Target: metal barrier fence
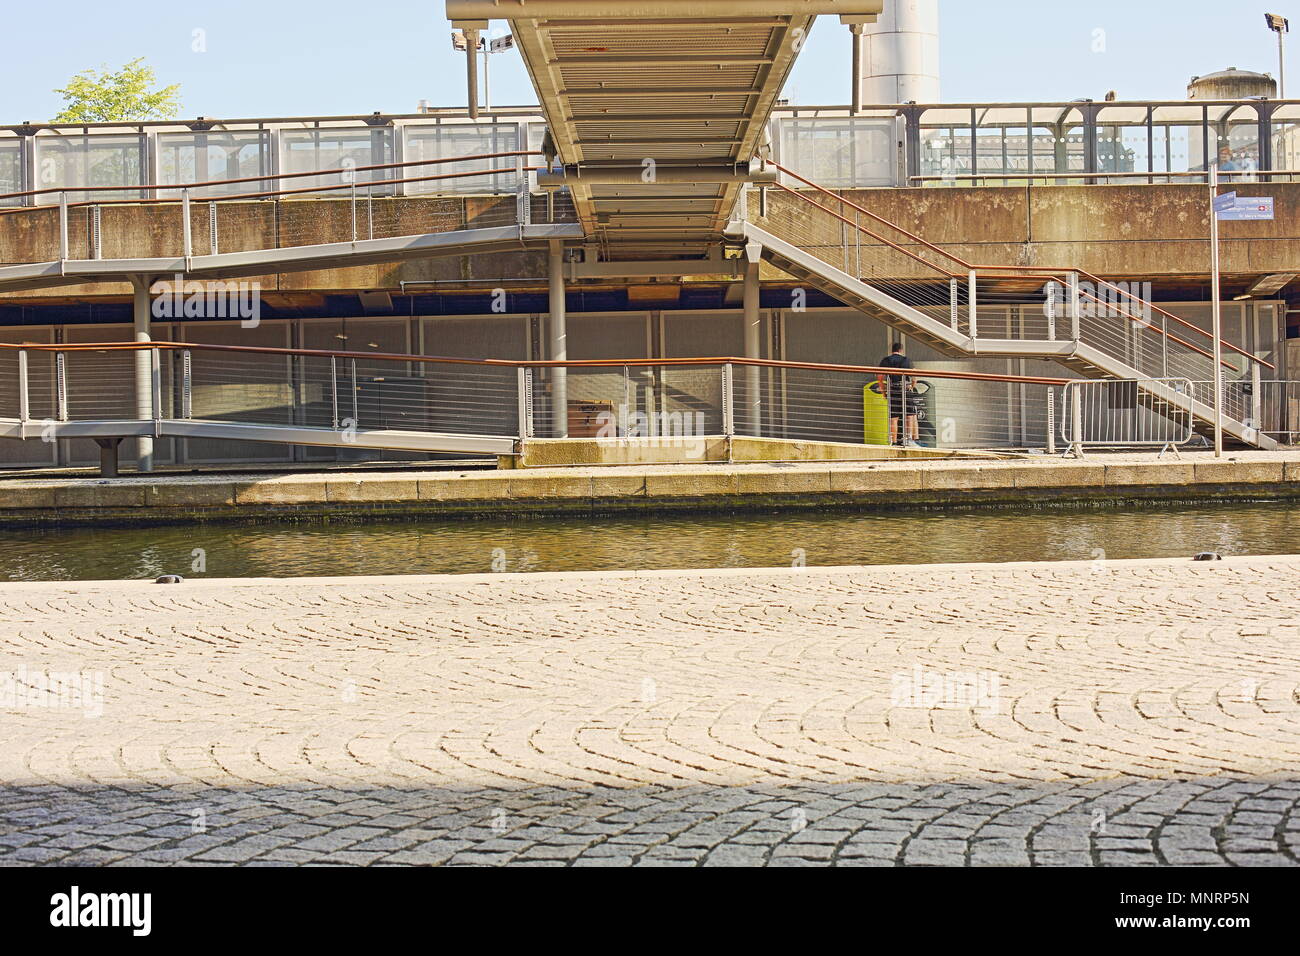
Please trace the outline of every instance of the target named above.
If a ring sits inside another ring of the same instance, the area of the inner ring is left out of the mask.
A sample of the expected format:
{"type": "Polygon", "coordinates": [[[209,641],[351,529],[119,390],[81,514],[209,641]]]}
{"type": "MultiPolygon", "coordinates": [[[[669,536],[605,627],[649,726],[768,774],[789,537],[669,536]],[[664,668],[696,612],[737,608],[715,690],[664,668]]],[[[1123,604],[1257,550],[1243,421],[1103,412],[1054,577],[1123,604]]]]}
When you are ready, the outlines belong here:
{"type": "Polygon", "coordinates": [[[1068,383],[1062,390],[1060,437],[1076,455],[1082,455],[1084,447],[1158,447],[1163,452],[1188,443],[1193,436],[1193,417],[1190,410],[1193,388],[1190,380],[1165,378],[1129,380],[1079,380],[1068,383]]]}

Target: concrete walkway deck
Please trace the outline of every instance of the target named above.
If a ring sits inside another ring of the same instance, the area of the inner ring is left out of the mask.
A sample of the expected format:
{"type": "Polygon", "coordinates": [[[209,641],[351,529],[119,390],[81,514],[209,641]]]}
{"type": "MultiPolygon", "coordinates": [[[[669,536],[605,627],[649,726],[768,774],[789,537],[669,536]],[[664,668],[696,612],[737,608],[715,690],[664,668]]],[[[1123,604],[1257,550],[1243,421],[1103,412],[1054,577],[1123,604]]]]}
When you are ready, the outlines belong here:
{"type": "Polygon", "coordinates": [[[1300,557],[1192,561],[271,581],[0,585],[0,864],[526,863],[536,865],[1295,864],[1300,850],[1300,557]],[[13,680],[20,672],[27,688],[60,673],[86,677],[85,697],[42,707],[13,680]]]}
{"type": "Polygon", "coordinates": [[[425,515],[725,511],[779,507],[899,507],[1155,499],[1186,501],[1230,497],[1260,499],[1300,496],[1300,449],[1281,452],[1237,451],[1216,460],[1208,450],[1161,458],[1154,454],[1095,454],[1081,460],[1052,457],[1006,461],[920,461],[624,466],[461,471],[408,469],[295,473],[271,476],[264,473],[129,476],[111,480],[95,478],[13,477],[0,480],[0,524],[58,524],[111,521],[132,522],[391,512],[425,515]]]}

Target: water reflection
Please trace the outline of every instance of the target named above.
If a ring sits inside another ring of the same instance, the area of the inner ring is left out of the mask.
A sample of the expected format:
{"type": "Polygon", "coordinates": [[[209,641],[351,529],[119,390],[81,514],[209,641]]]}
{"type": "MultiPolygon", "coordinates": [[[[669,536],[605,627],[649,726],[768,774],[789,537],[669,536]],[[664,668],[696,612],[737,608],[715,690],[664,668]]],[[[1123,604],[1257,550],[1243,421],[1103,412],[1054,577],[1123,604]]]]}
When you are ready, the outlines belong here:
{"type": "Polygon", "coordinates": [[[1300,553],[1300,529],[1294,504],[1274,503],[1168,509],[1153,507],[1118,510],[987,511],[897,514],[802,514],[494,521],[392,521],[360,524],[260,525],[196,525],[192,527],[0,532],[0,580],[148,579],[164,572],[213,577],[402,574],[789,566],[803,559],[811,566],[931,563],[1080,560],[1184,556],[1207,549],[1232,554],[1300,553]],[[202,549],[203,567],[195,568],[194,549],[202,549]]]}

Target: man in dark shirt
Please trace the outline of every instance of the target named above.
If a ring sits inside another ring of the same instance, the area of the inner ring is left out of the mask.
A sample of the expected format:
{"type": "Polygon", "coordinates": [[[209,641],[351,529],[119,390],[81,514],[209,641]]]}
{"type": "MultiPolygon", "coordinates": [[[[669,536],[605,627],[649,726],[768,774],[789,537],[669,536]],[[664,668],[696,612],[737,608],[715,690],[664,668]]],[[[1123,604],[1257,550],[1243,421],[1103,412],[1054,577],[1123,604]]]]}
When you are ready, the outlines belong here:
{"type": "MultiPolygon", "coordinates": [[[[919,426],[917,417],[910,406],[910,394],[913,390],[912,377],[900,375],[880,375],[879,388],[888,397],[889,409],[889,432],[891,445],[901,445],[905,447],[915,447],[919,438],[919,426]],[[900,425],[905,420],[906,426],[900,441],[899,435],[900,425]]],[[[915,367],[903,353],[902,342],[894,342],[891,354],[880,361],[879,367],[911,370],[915,367]]]]}

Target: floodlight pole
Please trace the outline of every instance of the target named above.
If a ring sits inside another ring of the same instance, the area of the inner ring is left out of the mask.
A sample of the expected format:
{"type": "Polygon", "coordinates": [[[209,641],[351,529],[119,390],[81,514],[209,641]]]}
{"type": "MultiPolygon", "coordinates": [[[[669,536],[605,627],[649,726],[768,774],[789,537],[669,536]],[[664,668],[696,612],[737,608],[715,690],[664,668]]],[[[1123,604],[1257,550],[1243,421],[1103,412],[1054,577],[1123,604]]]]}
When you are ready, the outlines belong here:
{"type": "Polygon", "coordinates": [[[1280,99],[1285,99],[1285,57],[1284,34],[1289,32],[1289,20],[1277,14],[1266,13],[1265,18],[1269,29],[1274,31],[1278,35],[1279,58],[1278,94],[1280,99]]]}
{"type": "Polygon", "coordinates": [[[1279,99],[1285,99],[1285,62],[1284,31],[1280,29],[1275,32],[1277,32],[1279,51],[1279,99]]]}
{"type": "Polygon", "coordinates": [[[469,117],[473,120],[477,120],[479,115],[478,65],[478,56],[481,35],[489,28],[489,21],[452,20],[452,26],[462,32],[464,37],[467,68],[467,96],[469,117]]]}

